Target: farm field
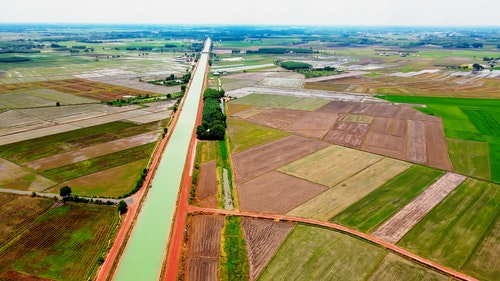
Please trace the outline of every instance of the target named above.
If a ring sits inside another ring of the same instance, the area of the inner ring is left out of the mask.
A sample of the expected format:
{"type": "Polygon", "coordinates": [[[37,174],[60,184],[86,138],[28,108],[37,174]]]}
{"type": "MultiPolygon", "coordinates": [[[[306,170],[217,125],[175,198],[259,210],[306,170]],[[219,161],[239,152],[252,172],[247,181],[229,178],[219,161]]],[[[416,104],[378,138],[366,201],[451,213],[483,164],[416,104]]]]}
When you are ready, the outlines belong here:
{"type": "Polygon", "coordinates": [[[293,109],[300,110],[313,111],[323,106],[329,102],[328,100],[320,99],[307,98],[288,96],[278,95],[256,94],[252,94],[232,101],[231,103],[239,104],[243,104],[255,106],[266,107],[280,108],[293,109]]]}
{"type": "Polygon", "coordinates": [[[186,280],[218,280],[220,246],[221,232],[224,226],[224,216],[190,216],[187,226],[191,229],[185,252],[185,270],[184,275],[186,280]]]}
{"type": "Polygon", "coordinates": [[[355,172],[336,185],[287,213],[287,215],[326,220],[330,219],[344,210],[348,207],[372,192],[389,180],[409,168],[411,164],[388,158],[383,158],[372,165],[355,172]]]}
{"type": "Polygon", "coordinates": [[[55,184],[55,182],[47,178],[37,174],[28,168],[22,167],[0,157],[0,167],[2,171],[0,175],[0,185],[4,188],[23,190],[40,191],[46,189],[55,184]]]}
{"type": "Polygon", "coordinates": [[[70,94],[49,89],[39,88],[16,91],[0,94],[0,108],[5,109],[24,108],[35,107],[54,106],[58,101],[62,105],[94,103],[98,103],[98,100],[77,96],[70,94]]]}
{"type": "Polygon", "coordinates": [[[377,265],[384,256],[386,252],[382,249],[354,238],[326,229],[298,224],[285,241],[271,261],[259,277],[258,280],[288,280],[293,279],[297,280],[301,279],[328,280],[358,280],[368,277],[371,270],[375,269],[377,265]]]}
{"type": "Polygon", "coordinates": [[[415,263],[413,263],[392,253],[388,253],[380,264],[379,264],[377,268],[370,276],[367,280],[373,281],[380,280],[391,280],[426,281],[445,281],[450,280],[450,278],[437,272],[415,263]]]}
{"type": "MultiPolygon", "coordinates": [[[[481,241],[488,241],[491,237],[495,237],[499,234],[487,230],[494,227],[498,218],[499,202],[500,197],[499,186],[495,184],[472,179],[468,179],[457,188],[416,225],[411,231],[406,234],[398,244],[400,246],[425,257],[449,267],[460,270],[467,264],[477,264],[474,258],[480,258],[493,255],[494,248],[485,249],[481,247],[481,241]],[[478,247],[483,251],[483,256],[473,255],[478,247]],[[450,210],[454,211],[451,216],[450,210]],[[483,236],[488,233],[487,237],[483,236]]],[[[498,271],[498,267],[490,265],[490,273],[498,271]]]]}
{"type": "Polygon", "coordinates": [[[81,280],[82,276],[91,277],[95,272],[98,258],[106,247],[112,231],[117,222],[117,214],[116,209],[108,206],[90,205],[82,205],[69,203],[55,208],[40,217],[16,238],[16,242],[4,247],[0,250],[0,275],[2,279],[9,275],[8,271],[14,271],[23,274],[28,274],[44,278],[62,280],[81,280]]]}
{"type": "Polygon", "coordinates": [[[443,171],[441,171],[423,166],[415,165],[391,179],[380,187],[363,198],[336,216],[331,219],[331,221],[368,233],[372,231],[404,206],[420,193],[439,177],[443,175],[443,171]]]}
{"type": "Polygon", "coordinates": [[[235,153],[269,142],[282,138],[290,134],[271,128],[244,121],[236,118],[228,118],[228,131],[230,147],[231,151],[235,153]]]}
{"type": "Polygon", "coordinates": [[[216,175],[216,161],[210,161],[200,164],[200,172],[199,179],[197,183],[196,192],[196,198],[199,205],[203,207],[212,208],[217,208],[218,181],[216,175]]]}
{"type": "Polygon", "coordinates": [[[445,133],[449,147],[449,153],[454,169],[458,172],[471,176],[495,182],[500,182],[500,170],[498,156],[495,149],[497,143],[500,143],[500,120],[498,108],[500,104],[499,100],[495,99],[451,98],[425,97],[399,96],[382,96],[382,98],[395,102],[403,102],[415,104],[425,104],[428,106],[422,110],[430,114],[441,117],[443,120],[445,133]]]}
{"type": "Polygon", "coordinates": [[[257,278],[274,255],[294,227],[294,223],[280,222],[273,222],[265,220],[260,220],[247,218],[243,218],[242,223],[247,248],[249,265],[249,279],[253,281],[257,279],[257,278]]]}

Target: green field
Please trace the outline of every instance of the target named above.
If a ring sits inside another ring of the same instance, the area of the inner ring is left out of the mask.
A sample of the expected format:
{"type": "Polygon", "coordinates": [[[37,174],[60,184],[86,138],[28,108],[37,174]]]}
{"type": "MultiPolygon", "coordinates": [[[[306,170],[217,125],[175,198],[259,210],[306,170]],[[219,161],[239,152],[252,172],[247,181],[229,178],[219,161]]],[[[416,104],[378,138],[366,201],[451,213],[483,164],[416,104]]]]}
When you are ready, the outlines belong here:
{"type": "Polygon", "coordinates": [[[331,219],[331,221],[368,233],[374,230],[386,220],[406,205],[426,188],[445,173],[442,171],[423,166],[415,165],[393,178],[383,185],[356,203],[352,205],[338,215],[331,219]]]}
{"type": "Polygon", "coordinates": [[[59,280],[86,280],[95,272],[99,256],[108,245],[111,233],[118,221],[117,211],[114,207],[86,204],[65,203],[64,205],[53,209],[41,217],[18,237],[14,243],[0,249],[0,280],[7,270],[12,270],[37,276],[59,280]]]}
{"type": "Polygon", "coordinates": [[[222,251],[220,276],[223,281],[227,280],[229,281],[248,280],[249,276],[249,272],[245,238],[242,229],[241,218],[236,216],[227,216],[225,219],[222,241],[221,245],[222,251]]]}
{"type": "Polygon", "coordinates": [[[374,270],[386,253],[384,250],[373,245],[354,238],[325,228],[308,226],[299,224],[295,228],[257,280],[362,280],[366,278],[372,270],[374,270]]]}
{"type": "Polygon", "coordinates": [[[304,98],[289,96],[274,95],[258,94],[252,94],[241,98],[231,101],[232,103],[241,104],[246,104],[256,106],[267,107],[282,108],[302,110],[313,111],[332,101],[322,99],[304,98]]]}
{"type": "Polygon", "coordinates": [[[155,142],[143,145],[94,158],[67,165],[49,170],[44,171],[39,174],[58,182],[61,182],[87,175],[129,163],[144,159],[148,159],[156,145],[155,142]]]}
{"type": "Polygon", "coordinates": [[[500,154],[498,150],[498,144],[500,144],[500,99],[447,98],[411,96],[391,96],[379,96],[382,98],[394,102],[421,104],[427,105],[427,108],[416,108],[426,113],[441,117],[443,119],[445,134],[448,139],[449,151],[450,158],[455,169],[459,172],[471,176],[500,183],[500,154]]]}
{"type": "Polygon", "coordinates": [[[386,280],[394,280],[417,281],[445,281],[450,280],[450,278],[416,263],[413,263],[393,253],[388,253],[382,262],[367,280],[371,281],[386,280]]]}
{"type": "Polygon", "coordinates": [[[128,122],[118,121],[80,129],[33,139],[0,146],[0,156],[16,163],[22,163],[32,161],[57,154],[73,150],[73,146],[67,143],[75,140],[115,131],[116,132],[135,126],[135,124],[128,122]]]}
{"type": "Polygon", "coordinates": [[[228,131],[230,147],[232,153],[240,152],[241,151],[269,142],[282,138],[289,135],[289,133],[271,128],[269,127],[263,126],[234,118],[228,118],[228,131]]]}
{"type": "MultiPolygon", "coordinates": [[[[474,257],[473,253],[480,243],[488,229],[496,218],[500,208],[500,186],[492,183],[472,179],[468,179],[449,195],[401,239],[398,245],[424,257],[454,269],[460,270],[464,264],[474,257]]],[[[498,253],[489,253],[495,255],[498,253]]]]}
{"type": "Polygon", "coordinates": [[[200,155],[200,162],[203,163],[211,161],[216,159],[216,148],[217,142],[215,141],[200,141],[197,148],[197,155],[200,155]]]}

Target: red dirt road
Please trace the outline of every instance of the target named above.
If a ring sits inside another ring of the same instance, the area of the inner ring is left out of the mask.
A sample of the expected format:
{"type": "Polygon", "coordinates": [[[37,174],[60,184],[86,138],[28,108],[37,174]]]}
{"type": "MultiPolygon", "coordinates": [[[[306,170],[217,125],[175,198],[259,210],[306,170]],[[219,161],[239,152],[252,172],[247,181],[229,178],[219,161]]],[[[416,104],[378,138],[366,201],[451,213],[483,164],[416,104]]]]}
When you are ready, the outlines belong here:
{"type": "Polygon", "coordinates": [[[333,223],[311,219],[305,218],[280,215],[263,214],[257,213],[221,210],[223,209],[212,209],[189,206],[188,211],[192,213],[218,214],[225,215],[241,216],[255,218],[267,219],[283,221],[300,222],[315,225],[322,226],[349,234],[374,243],[383,247],[408,259],[410,259],[441,272],[447,275],[460,280],[477,281],[477,279],[443,266],[412,253],[386,241],[376,237],[333,223]]]}

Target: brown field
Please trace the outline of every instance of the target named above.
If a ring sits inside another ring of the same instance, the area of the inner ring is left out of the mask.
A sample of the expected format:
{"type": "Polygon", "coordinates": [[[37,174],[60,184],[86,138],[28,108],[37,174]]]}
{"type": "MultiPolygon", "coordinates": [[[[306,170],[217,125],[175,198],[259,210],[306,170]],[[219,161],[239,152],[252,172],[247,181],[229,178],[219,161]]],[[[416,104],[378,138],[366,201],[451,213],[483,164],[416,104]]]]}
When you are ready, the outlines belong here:
{"type": "Polygon", "coordinates": [[[328,220],[367,195],[382,185],[389,180],[402,172],[411,166],[411,164],[388,158],[385,158],[351,176],[330,189],[322,193],[287,213],[289,215],[324,220],[328,220]]]}
{"type": "Polygon", "coordinates": [[[354,148],[360,148],[371,125],[365,123],[341,121],[336,124],[334,128],[325,135],[323,139],[329,142],[354,148]]]}
{"type": "Polygon", "coordinates": [[[355,102],[341,101],[333,101],[329,103],[316,110],[316,112],[336,113],[337,114],[348,113],[357,105],[355,102]]]}
{"type": "Polygon", "coordinates": [[[329,187],[332,187],[342,181],[350,177],[364,169],[383,159],[383,157],[376,155],[340,146],[332,145],[300,159],[280,168],[279,171],[294,176],[329,187]]]}
{"type": "Polygon", "coordinates": [[[231,116],[242,111],[251,107],[252,107],[251,105],[234,103],[226,103],[227,107],[227,115],[231,116]]]}
{"type": "Polygon", "coordinates": [[[290,132],[295,133],[306,136],[317,138],[322,138],[332,127],[336,122],[338,120],[338,116],[333,114],[318,112],[311,112],[298,119],[294,122],[288,126],[287,126],[285,130],[290,132]]]}
{"type": "Polygon", "coordinates": [[[108,101],[115,100],[127,95],[135,96],[148,94],[149,92],[140,90],[123,87],[115,85],[101,83],[83,79],[66,79],[68,80],[47,81],[29,82],[25,83],[7,84],[0,85],[0,93],[5,93],[19,90],[44,88],[63,92],[73,94],[98,100],[108,101]]]}
{"type": "Polygon", "coordinates": [[[272,142],[238,153],[232,155],[236,180],[237,184],[241,184],[255,177],[277,168],[288,163],[327,146],[326,143],[297,136],[289,136],[272,142]]]}
{"type": "Polygon", "coordinates": [[[266,107],[252,106],[242,110],[230,115],[232,117],[239,117],[245,119],[251,118],[253,116],[258,115],[271,109],[272,108],[266,107]]]}
{"type": "Polygon", "coordinates": [[[451,173],[447,173],[430,186],[393,216],[371,234],[389,242],[395,244],[423,218],[430,211],[461,183],[465,180],[466,177],[461,175],[451,173]]]}
{"type": "Polygon", "coordinates": [[[7,281],[51,281],[54,279],[42,278],[44,277],[35,276],[20,272],[16,271],[6,271],[4,275],[0,276],[0,280],[7,281]]]}
{"type": "Polygon", "coordinates": [[[224,226],[224,216],[214,216],[198,215],[196,216],[191,216],[188,221],[188,239],[185,254],[186,261],[185,268],[185,280],[218,280],[218,270],[221,232],[224,226]]]}
{"type": "Polygon", "coordinates": [[[275,108],[268,110],[252,116],[246,119],[248,121],[278,129],[283,129],[308,113],[307,111],[279,108],[275,108]]]}
{"type": "Polygon", "coordinates": [[[444,137],[444,129],[442,123],[432,122],[425,122],[425,133],[427,146],[427,152],[428,164],[431,166],[450,171],[453,171],[453,167],[449,158],[448,153],[442,153],[448,151],[447,143],[444,137]]]}
{"type": "Polygon", "coordinates": [[[366,151],[395,158],[405,160],[406,154],[405,147],[406,143],[404,137],[391,135],[387,134],[382,134],[370,132],[366,135],[366,139],[362,147],[366,151]]]}
{"type": "Polygon", "coordinates": [[[406,148],[406,159],[413,162],[420,163],[426,163],[427,159],[425,133],[425,124],[423,121],[419,121],[407,120],[407,131],[408,131],[406,148]]]}
{"type": "Polygon", "coordinates": [[[375,117],[370,128],[370,132],[389,135],[402,137],[405,136],[406,130],[406,120],[397,119],[380,117],[375,117]]]}
{"type": "Polygon", "coordinates": [[[33,161],[26,163],[26,167],[40,171],[44,171],[63,166],[86,160],[100,156],[120,151],[157,141],[160,135],[160,131],[153,131],[147,133],[100,144],[65,153],[55,155],[33,161]]]}
{"type": "Polygon", "coordinates": [[[275,171],[272,171],[237,186],[240,205],[242,210],[261,213],[284,214],[294,208],[327,189],[327,187],[304,180],[275,171]]]}
{"type": "Polygon", "coordinates": [[[217,208],[217,188],[216,167],[216,163],[214,159],[213,161],[207,162],[200,165],[200,173],[196,191],[196,198],[198,202],[201,207],[213,208],[217,208]]]}
{"type": "Polygon", "coordinates": [[[242,223],[243,230],[247,247],[249,266],[250,281],[256,280],[265,267],[269,262],[288,235],[293,228],[295,224],[286,222],[277,222],[265,220],[260,220],[248,218],[243,218],[242,223]]]}
{"type": "Polygon", "coordinates": [[[16,236],[33,222],[37,218],[52,206],[53,202],[50,200],[40,198],[16,195],[5,196],[5,198],[11,199],[7,202],[0,202],[0,249],[8,242],[16,236]]]}
{"type": "Polygon", "coordinates": [[[22,190],[39,191],[46,189],[56,184],[56,183],[31,171],[30,169],[19,166],[0,157],[0,171],[2,171],[0,174],[0,185],[2,188],[22,190]]]}

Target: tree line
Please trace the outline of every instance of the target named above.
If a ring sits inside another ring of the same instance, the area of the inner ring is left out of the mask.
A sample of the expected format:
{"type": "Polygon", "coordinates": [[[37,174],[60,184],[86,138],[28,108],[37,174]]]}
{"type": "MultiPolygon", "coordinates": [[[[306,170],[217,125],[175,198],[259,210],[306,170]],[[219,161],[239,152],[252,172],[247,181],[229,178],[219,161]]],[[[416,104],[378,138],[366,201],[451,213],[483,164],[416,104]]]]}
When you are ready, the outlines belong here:
{"type": "Polygon", "coordinates": [[[204,99],[204,104],[201,124],[197,128],[196,133],[198,139],[203,140],[222,140],[224,139],[226,123],[226,117],[222,111],[221,103],[221,99],[225,94],[224,90],[219,91],[211,88],[207,88],[204,92],[203,101],[204,99]]]}

